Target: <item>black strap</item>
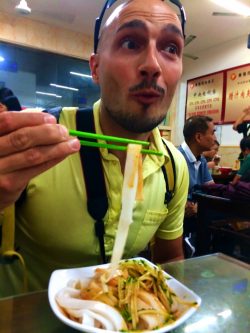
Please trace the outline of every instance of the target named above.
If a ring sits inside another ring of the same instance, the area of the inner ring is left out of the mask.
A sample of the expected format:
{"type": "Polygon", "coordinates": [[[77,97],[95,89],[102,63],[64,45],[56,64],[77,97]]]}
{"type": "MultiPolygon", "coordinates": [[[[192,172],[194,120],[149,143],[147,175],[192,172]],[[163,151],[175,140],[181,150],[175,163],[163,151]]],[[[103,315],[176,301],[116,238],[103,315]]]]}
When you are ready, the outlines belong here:
{"type": "MultiPolygon", "coordinates": [[[[87,206],[89,214],[96,220],[95,225],[95,233],[99,241],[100,251],[103,263],[107,262],[105,251],[104,240],[105,229],[103,219],[108,208],[108,200],[107,196],[101,157],[99,149],[94,149],[90,147],[82,146],[80,152],[82,167],[85,180],[87,196],[87,206]]],[[[77,130],[95,133],[94,117],[92,108],[80,109],[76,112],[76,118],[77,130]]],[[[165,166],[162,166],[166,187],[165,199],[164,203],[168,204],[173,197],[175,189],[176,177],[176,170],[173,156],[165,141],[163,140],[171,160],[174,176],[174,188],[170,191],[168,178],[165,166]]],[[[59,107],[49,110],[49,113],[53,114],[57,119],[58,122],[62,108],[59,107]]],[[[90,141],[97,141],[93,139],[87,139],[90,141]]]]}
{"type": "Polygon", "coordinates": [[[164,176],[166,187],[165,199],[164,202],[165,204],[169,204],[169,203],[173,197],[175,192],[176,178],[176,171],[175,162],[171,151],[168,146],[164,140],[162,140],[168,152],[172,166],[173,169],[174,185],[173,189],[170,190],[169,185],[168,178],[165,166],[163,165],[162,167],[162,171],[164,176]]]}
{"type": "MultiPolygon", "coordinates": [[[[108,208],[108,198],[107,198],[105,182],[100,152],[99,149],[94,149],[90,147],[82,146],[80,152],[82,167],[85,181],[87,196],[87,206],[89,214],[96,220],[95,225],[95,233],[99,241],[100,251],[103,263],[107,262],[105,253],[104,238],[105,231],[103,219],[105,215],[108,208]]],[[[79,109],[76,113],[76,118],[77,130],[82,131],[95,133],[94,118],[92,109],[79,109]]],[[[87,139],[90,141],[97,141],[93,139],[93,140],[87,139]]]]}

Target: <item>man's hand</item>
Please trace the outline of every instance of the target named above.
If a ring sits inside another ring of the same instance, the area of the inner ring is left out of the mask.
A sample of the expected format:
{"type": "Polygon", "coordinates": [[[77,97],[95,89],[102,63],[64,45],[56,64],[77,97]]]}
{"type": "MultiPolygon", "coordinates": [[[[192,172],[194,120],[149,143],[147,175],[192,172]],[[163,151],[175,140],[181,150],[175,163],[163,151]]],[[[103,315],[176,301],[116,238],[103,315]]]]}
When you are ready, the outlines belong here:
{"type": "Polygon", "coordinates": [[[40,112],[4,112],[0,114],[0,211],[13,203],[17,200],[31,178],[36,176],[52,167],[71,154],[80,150],[80,142],[75,138],[70,137],[66,128],[62,125],[56,124],[56,120],[53,116],[40,112]]]}
{"type": "Polygon", "coordinates": [[[187,201],[185,208],[185,217],[191,217],[196,215],[197,213],[197,203],[195,203],[191,201],[187,201]]]}
{"type": "Polygon", "coordinates": [[[250,106],[249,106],[243,110],[241,115],[239,117],[235,122],[233,125],[233,129],[237,131],[237,129],[238,125],[239,125],[244,121],[247,116],[250,116],[250,106]]]}
{"type": "Polygon", "coordinates": [[[243,110],[243,114],[244,112],[246,116],[250,115],[250,106],[246,108],[243,110]]]}

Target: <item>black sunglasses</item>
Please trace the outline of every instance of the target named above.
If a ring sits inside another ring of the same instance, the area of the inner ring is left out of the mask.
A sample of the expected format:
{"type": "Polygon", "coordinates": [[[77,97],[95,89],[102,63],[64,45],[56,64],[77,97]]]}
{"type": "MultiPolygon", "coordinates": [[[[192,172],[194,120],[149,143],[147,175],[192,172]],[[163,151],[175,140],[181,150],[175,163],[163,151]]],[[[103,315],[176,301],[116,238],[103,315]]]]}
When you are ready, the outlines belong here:
{"type": "MultiPolygon", "coordinates": [[[[99,39],[99,36],[101,25],[103,18],[104,15],[107,9],[111,7],[117,0],[107,0],[103,7],[99,17],[96,18],[94,33],[94,53],[98,52],[97,51],[99,39]]],[[[186,15],[185,10],[183,6],[179,0],[169,0],[170,2],[174,4],[178,7],[180,11],[181,21],[182,30],[184,38],[185,38],[185,31],[186,15]]],[[[161,0],[163,1],[165,0],[161,0]]]]}

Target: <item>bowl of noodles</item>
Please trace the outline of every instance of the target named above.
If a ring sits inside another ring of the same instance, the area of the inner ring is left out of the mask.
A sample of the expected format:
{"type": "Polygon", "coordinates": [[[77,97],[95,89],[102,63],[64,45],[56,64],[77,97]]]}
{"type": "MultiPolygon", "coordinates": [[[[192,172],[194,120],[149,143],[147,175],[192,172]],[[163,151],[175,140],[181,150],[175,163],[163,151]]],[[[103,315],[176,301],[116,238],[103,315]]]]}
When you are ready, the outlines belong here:
{"type": "Polygon", "coordinates": [[[79,331],[91,333],[137,332],[154,333],[163,333],[174,329],[188,319],[199,307],[201,303],[201,298],[185,286],[164,271],[158,266],[143,258],[138,257],[133,259],[121,260],[116,268],[111,268],[109,264],[88,267],[56,270],[52,274],[49,282],[48,295],[51,308],[55,315],[65,324],[79,331]]]}

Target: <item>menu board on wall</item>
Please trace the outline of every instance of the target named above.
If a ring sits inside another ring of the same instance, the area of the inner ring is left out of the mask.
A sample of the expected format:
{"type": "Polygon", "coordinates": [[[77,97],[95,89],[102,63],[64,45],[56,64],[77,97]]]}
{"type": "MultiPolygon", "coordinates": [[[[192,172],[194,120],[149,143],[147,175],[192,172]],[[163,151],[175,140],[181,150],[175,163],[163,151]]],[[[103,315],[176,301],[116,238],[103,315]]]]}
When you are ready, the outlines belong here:
{"type": "Polygon", "coordinates": [[[186,117],[186,119],[192,116],[200,115],[212,117],[215,122],[221,121],[222,106],[223,90],[223,72],[214,74],[209,75],[188,81],[187,92],[186,117]]]}
{"type": "Polygon", "coordinates": [[[225,111],[224,122],[231,122],[236,120],[242,113],[243,109],[250,105],[250,64],[236,69],[229,70],[227,71],[226,88],[226,96],[225,111]]]}
{"type": "Polygon", "coordinates": [[[242,113],[243,109],[250,105],[250,64],[247,64],[232,68],[209,74],[208,75],[188,80],[187,85],[187,91],[186,110],[185,119],[189,118],[191,116],[199,115],[210,116],[217,123],[233,123],[242,113]]]}

